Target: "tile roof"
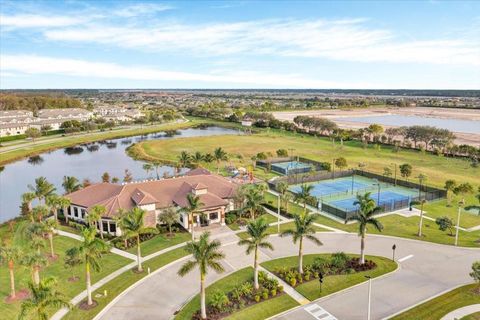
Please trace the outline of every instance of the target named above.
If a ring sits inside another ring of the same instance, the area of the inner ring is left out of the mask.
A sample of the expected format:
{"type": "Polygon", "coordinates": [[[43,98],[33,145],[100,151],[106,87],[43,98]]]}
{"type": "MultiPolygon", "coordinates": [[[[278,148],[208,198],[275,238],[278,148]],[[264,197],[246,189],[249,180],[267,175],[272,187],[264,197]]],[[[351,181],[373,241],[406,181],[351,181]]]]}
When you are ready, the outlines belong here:
{"type": "Polygon", "coordinates": [[[113,217],[117,215],[118,209],[128,210],[132,208],[136,205],[153,204],[154,202],[157,209],[176,205],[185,207],[187,194],[191,193],[196,187],[202,189],[207,189],[207,193],[200,195],[200,199],[203,204],[202,208],[209,208],[229,204],[225,199],[229,199],[234,196],[237,185],[222,177],[209,173],[205,174],[158,180],[126,184],[122,185],[110,183],[97,183],[68,195],[67,196],[73,204],[85,207],[88,209],[97,204],[104,205],[108,211],[103,217],[113,217]]]}

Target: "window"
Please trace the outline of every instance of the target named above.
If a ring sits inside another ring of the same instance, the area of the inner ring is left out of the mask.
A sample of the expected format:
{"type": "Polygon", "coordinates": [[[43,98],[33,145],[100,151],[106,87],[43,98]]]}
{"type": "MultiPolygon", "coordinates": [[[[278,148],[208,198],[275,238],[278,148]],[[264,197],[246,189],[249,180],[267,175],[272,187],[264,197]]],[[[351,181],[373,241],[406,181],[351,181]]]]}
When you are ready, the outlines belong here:
{"type": "Polygon", "coordinates": [[[74,217],[78,217],[78,208],[76,207],[74,207],[74,217]]]}
{"type": "Polygon", "coordinates": [[[218,212],[214,212],[210,213],[210,220],[217,220],[218,218],[218,212]]]}
{"type": "Polygon", "coordinates": [[[108,231],[108,223],[109,225],[108,221],[102,221],[102,227],[103,231],[108,233],[109,229],[108,231]]]}
{"type": "Polygon", "coordinates": [[[114,222],[110,224],[110,232],[112,233],[116,233],[116,223],[114,222]]]}
{"type": "Polygon", "coordinates": [[[184,223],[182,222],[184,222],[183,214],[180,214],[180,219],[179,217],[180,222],[184,223]]]}
{"type": "Polygon", "coordinates": [[[81,209],[81,218],[84,219],[85,219],[86,210],[85,209],[81,209]]]}

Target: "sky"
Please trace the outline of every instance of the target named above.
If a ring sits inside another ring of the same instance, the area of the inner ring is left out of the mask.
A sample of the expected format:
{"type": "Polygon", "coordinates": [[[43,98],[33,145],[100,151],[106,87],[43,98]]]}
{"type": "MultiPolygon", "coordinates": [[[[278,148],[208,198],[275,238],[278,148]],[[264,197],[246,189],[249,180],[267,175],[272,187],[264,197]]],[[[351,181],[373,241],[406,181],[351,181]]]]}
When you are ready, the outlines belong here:
{"type": "Polygon", "coordinates": [[[34,1],[0,1],[0,89],[113,88],[281,88],[304,89],[480,89],[480,1],[306,1],[171,1],[34,1]]]}

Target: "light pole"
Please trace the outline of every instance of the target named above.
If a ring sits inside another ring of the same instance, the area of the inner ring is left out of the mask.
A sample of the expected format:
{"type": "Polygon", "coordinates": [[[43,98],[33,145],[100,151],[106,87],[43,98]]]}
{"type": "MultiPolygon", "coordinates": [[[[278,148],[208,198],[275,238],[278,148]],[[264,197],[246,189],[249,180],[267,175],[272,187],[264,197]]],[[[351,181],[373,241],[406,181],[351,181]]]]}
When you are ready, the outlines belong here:
{"type": "Polygon", "coordinates": [[[354,184],[354,180],[355,172],[352,168],[353,175],[352,173],[352,183],[351,190],[351,194],[353,194],[354,184]]]}
{"type": "Polygon", "coordinates": [[[458,205],[459,205],[458,209],[457,220],[456,228],[455,241],[455,246],[459,245],[458,244],[459,227],[460,219],[461,209],[464,204],[464,200],[461,200],[458,205]]]}
{"type": "Polygon", "coordinates": [[[367,316],[367,320],[371,320],[371,276],[365,276],[368,280],[368,303],[367,316]]]}
{"type": "Polygon", "coordinates": [[[277,231],[279,235],[280,233],[280,213],[281,209],[280,208],[281,204],[280,197],[280,193],[278,193],[278,206],[277,211],[278,215],[277,220],[277,231]]]}
{"type": "Polygon", "coordinates": [[[423,219],[423,211],[424,205],[426,201],[425,199],[421,199],[420,201],[421,207],[420,219],[419,226],[418,237],[422,237],[422,233],[423,219]]]}
{"type": "Polygon", "coordinates": [[[378,186],[377,201],[377,206],[381,205],[380,204],[380,198],[381,186],[379,181],[377,180],[376,179],[376,183],[373,184],[378,186]]]}
{"type": "Polygon", "coordinates": [[[334,181],[335,177],[335,163],[336,159],[334,159],[336,158],[332,159],[332,178],[334,181]]]}
{"type": "Polygon", "coordinates": [[[394,166],[394,184],[396,187],[397,183],[397,165],[396,163],[392,163],[394,166]]]}

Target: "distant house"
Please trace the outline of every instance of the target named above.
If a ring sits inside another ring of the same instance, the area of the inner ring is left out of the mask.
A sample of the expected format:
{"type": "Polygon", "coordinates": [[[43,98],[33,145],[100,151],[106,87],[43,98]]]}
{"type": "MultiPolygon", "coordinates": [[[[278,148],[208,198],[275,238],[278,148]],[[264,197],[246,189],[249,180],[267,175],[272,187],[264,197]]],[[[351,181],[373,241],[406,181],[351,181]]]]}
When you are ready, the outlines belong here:
{"type": "Polygon", "coordinates": [[[0,137],[10,136],[24,134],[26,130],[30,127],[29,124],[25,123],[0,123],[0,137]]]}
{"type": "Polygon", "coordinates": [[[242,126],[251,127],[253,124],[253,120],[251,118],[245,117],[244,117],[241,122],[242,126]]]}
{"type": "Polygon", "coordinates": [[[93,116],[93,112],[85,109],[77,108],[67,108],[63,109],[45,109],[39,110],[38,115],[39,120],[52,120],[54,119],[67,121],[68,120],[73,120],[84,121],[88,120],[93,116]]]}
{"type": "Polygon", "coordinates": [[[12,119],[33,117],[33,112],[26,110],[4,110],[0,111],[0,122],[7,122],[12,119]]]}
{"type": "Polygon", "coordinates": [[[179,223],[186,229],[190,231],[192,227],[203,227],[212,224],[225,224],[225,213],[234,209],[233,199],[238,185],[218,175],[198,170],[182,177],[130,183],[126,184],[98,183],[67,195],[72,202],[66,213],[69,218],[77,221],[84,222],[90,209],[96,205],[104,205],[107,212],[102,216],[100,228],[102,232],[114,235],[122,235],[121,231],[117,225],[116,219],[119,215],[119,210],[129,210],[136,207],[146,210],[145,222],[146,226],[155,226],[164,210],[171,207],[179,210],[188,205],[187,195],[191,194],[199,197],[202,205],[198,213],[194,214],[193,221],[189,221],[189,217],[184,213],[179,214],[179,223]]]}

